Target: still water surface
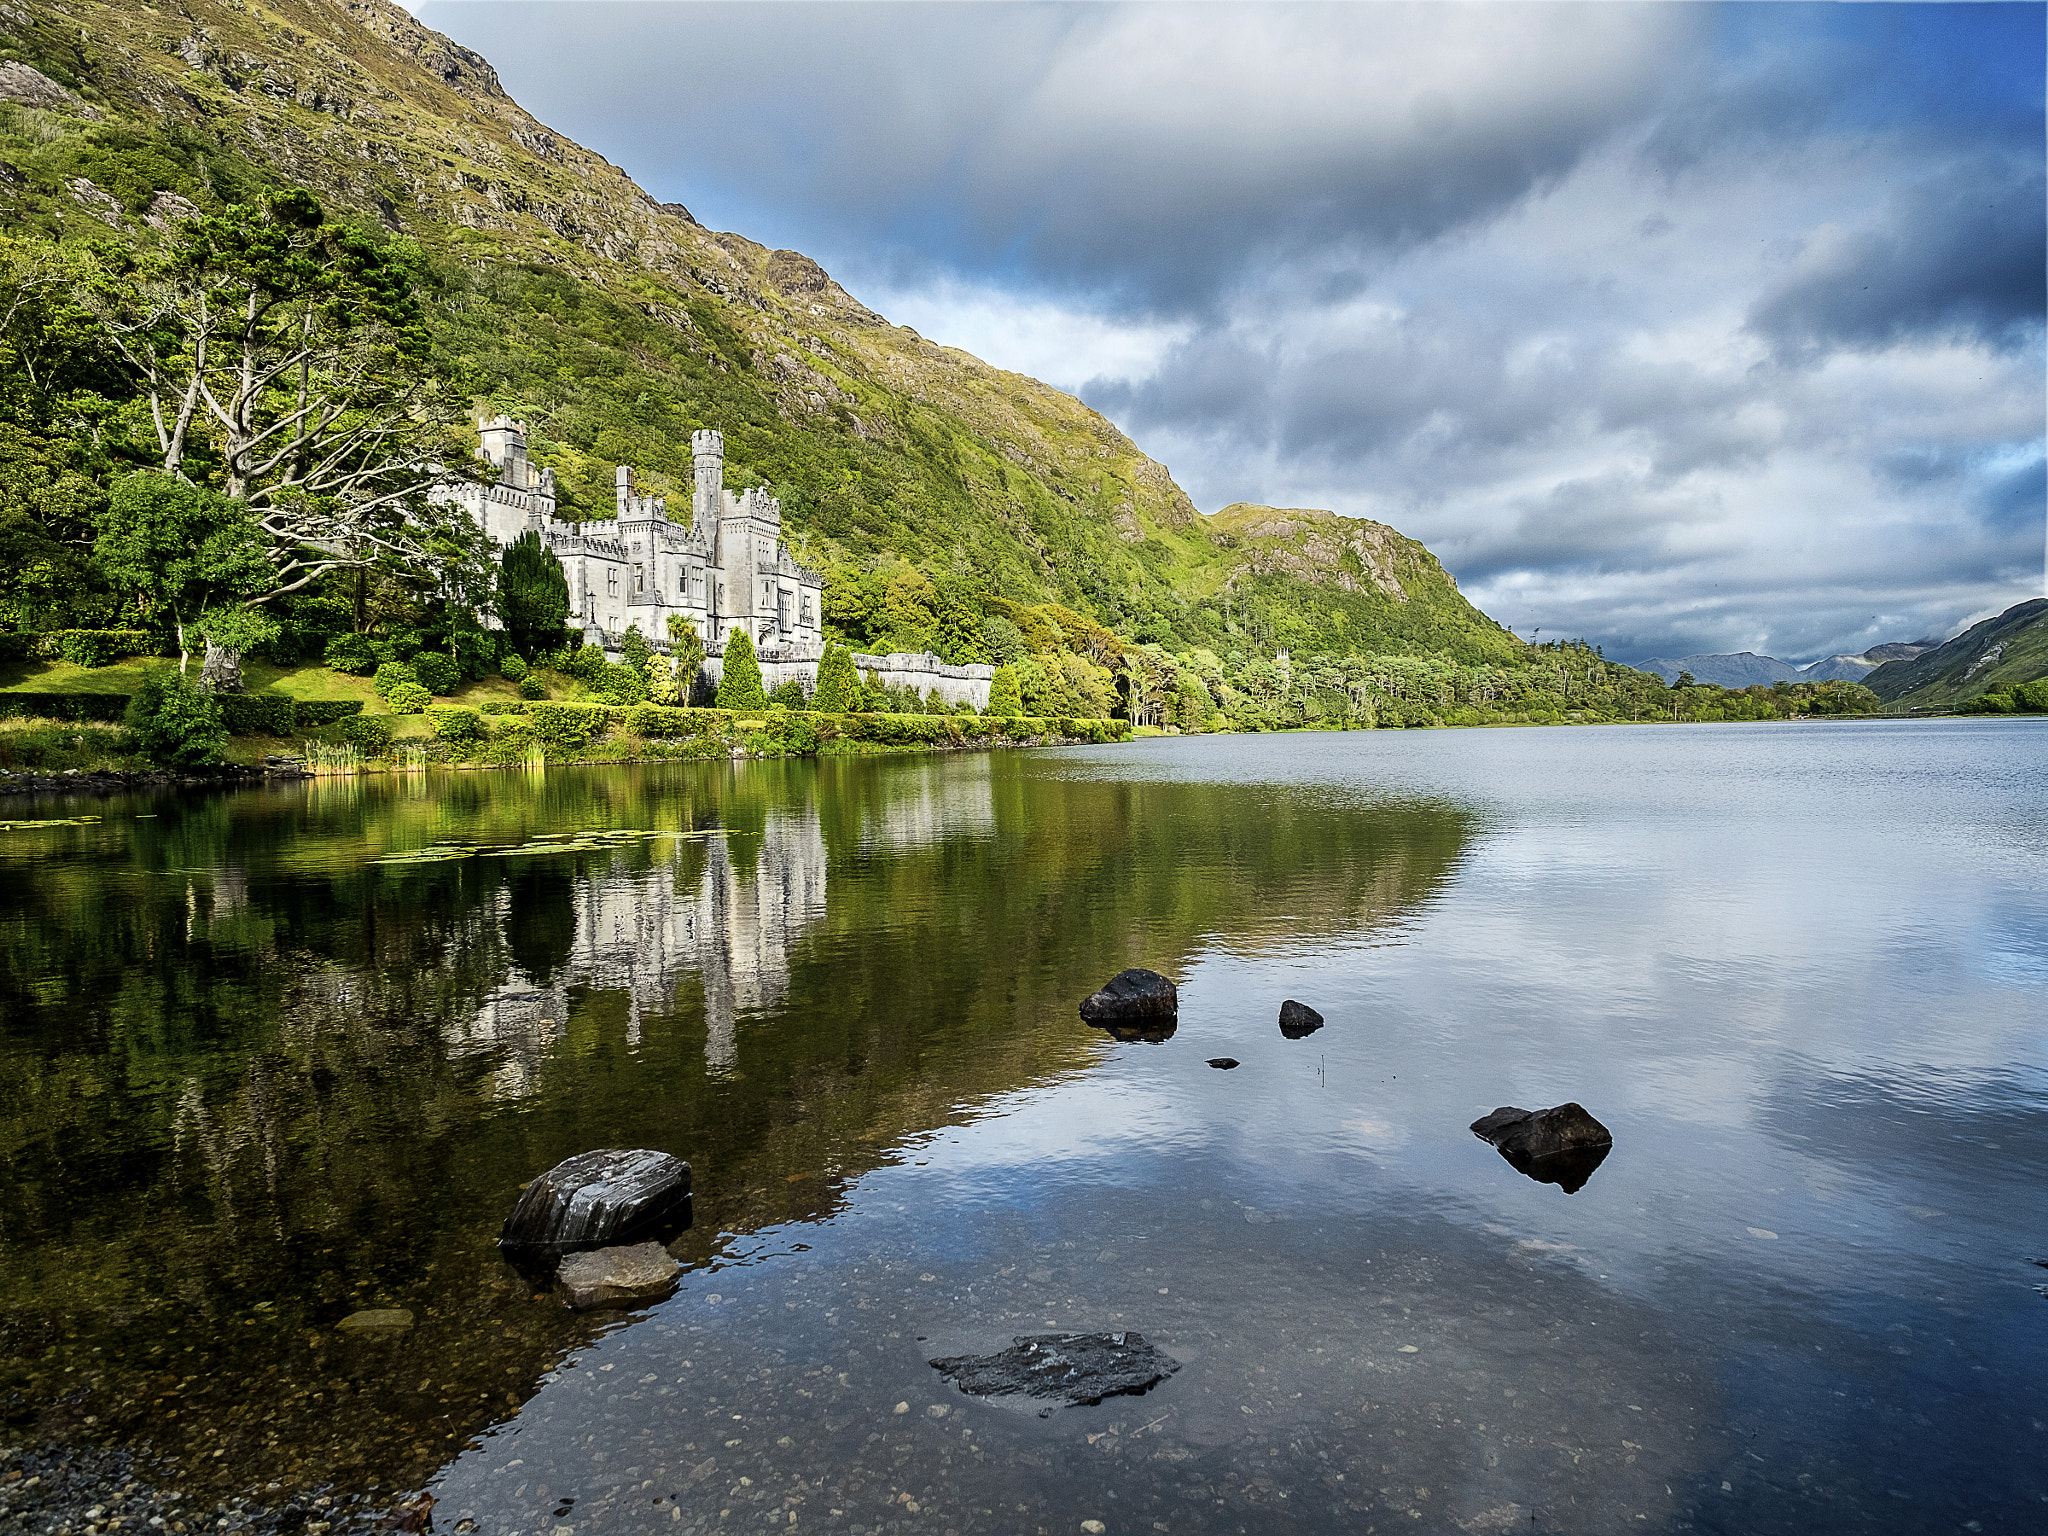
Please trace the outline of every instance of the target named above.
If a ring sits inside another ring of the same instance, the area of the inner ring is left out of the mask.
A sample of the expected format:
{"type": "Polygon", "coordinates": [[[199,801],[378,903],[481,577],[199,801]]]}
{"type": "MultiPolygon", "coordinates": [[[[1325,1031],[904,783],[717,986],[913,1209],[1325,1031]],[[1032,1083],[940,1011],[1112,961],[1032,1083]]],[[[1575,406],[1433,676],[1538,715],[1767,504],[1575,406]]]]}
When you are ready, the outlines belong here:
{"type": "Polygon", "coordinates": [[[98,825],[0,833],[0,1404],[15,1435],[140,1442],[174,1458],[192,1490],[432,1487],[442,1532],[981,1531],[1572,1531],[1867,1532],[2048,1529],[2048,1405],[2042,1398],[2048,1238],[2048,725],[1976,721],[1188,739],[981,757],[430,776],[104,804],[98,825]],[[570,1316],[498,1262],[491,1242],[521,1183],[565,1156],[598,1145],[663,1147],[693,1162],[699,1194],[674,1299],[627,1315],[570,1316]],[[1152,1393],[1038,1418],[960,1396],[924,1363],[1052,1329],[1136,1329],[1184,1364],[1152,1393]],[[1525,1179],[1465,1128],[1487,1109],[1575,1099],[1613,1128],[1616,1150],[1576,1195],[1525,1179]],[[1180,1029],[1164,1044],[1112,1042],[1077,1019],[1078,997],[1133,963],[1180,981],[1180,1029]],[[413,1310],[405,1335],[349,1340],[334,1323],[370,1306],[413,1310]],[[1290,1042],[1275,1023],[1283,997],[1319,1008],[1328,1026],[1290,1042]]]}

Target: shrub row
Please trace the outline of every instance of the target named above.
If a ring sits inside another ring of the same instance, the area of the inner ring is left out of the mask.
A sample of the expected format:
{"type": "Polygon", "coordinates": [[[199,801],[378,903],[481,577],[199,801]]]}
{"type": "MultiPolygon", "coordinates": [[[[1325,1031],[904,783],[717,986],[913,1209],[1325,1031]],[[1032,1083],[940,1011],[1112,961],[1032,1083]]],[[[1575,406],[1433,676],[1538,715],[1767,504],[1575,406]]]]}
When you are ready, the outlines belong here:
{"type": "Polygon", "coordinates": [[[131,698],[128,694],[78,692],[74,693],[9,692],[0,694],[0,717],[33,717],[77,721],[121,721],[131,698]]]}
{"type": "MultiPolygon", "coordinates": [[[[276,694],[219,695],[222,722],[231,734],[267,734],[279,736],[327,725],[360,712],[361,701],[303,701],[276,694]]],[[[0,718],[29,716],[66,720],[118,721],[123,718],[132,695],[121,693],[64,693],[0,692],[0,718]]]]}
{"type": "Polygon", "coordinates": [[[0,662],[33,659],[62,659],[84,667],[99,667],[129,656],[156,654],[159,645],[148,632],[133,630],[70,629],[50,631],[0,634],[0,662]]]}

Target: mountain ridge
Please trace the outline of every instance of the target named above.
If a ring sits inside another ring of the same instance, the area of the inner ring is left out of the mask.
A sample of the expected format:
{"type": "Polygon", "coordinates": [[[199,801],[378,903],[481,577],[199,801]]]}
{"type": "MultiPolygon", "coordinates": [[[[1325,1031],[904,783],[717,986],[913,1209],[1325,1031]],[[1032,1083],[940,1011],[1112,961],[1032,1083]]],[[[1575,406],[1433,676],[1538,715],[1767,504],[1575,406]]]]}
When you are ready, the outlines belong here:
{"type": "Polygon", "coordinates": [[[1121,429],[1068,394],[897,326],[855,298],[811,257],[705,227],[682,205],[657,201],[620,168],[524,111],[486,60],[385,0],[188,0],[146,8],[89,0],[47,0],[33,12],[0,15],[0,45],[103,120],[71,122],[63,155],[28,156],[0,195],[0,219],[59,239],[109,225],[142,239],[160,207],[205,205],[235,191],[238,160],[423,244],[449,287],[436,316],[443,346],[479,372],[479,405],[530,420],[537,454],[559,465],[567,513],[607,517],[612,464],[631,463],[652,493],[674,495],[686,485],[688,431],[704,425],[726,430],[733,478],[774,484],[800,556],[829,569],[903,560],[936,574],[963,571],[1010,601],[1064,603],[1141,641],[1217,644],[1233,629],[1265,644],[1448,652],[1466,660],[1513,661],[1521,643],[1464,599],[1433,555],[1389,528],[1326,571],[1277,551],[1250,560],[1121,429]],[[110,151],[118,132],[156,134],[162,142],[110,151]],[[1411,573],[1382,589],[1378,574],[1398,565],[1411,573]]]}
{"type": "Polygon", "coordinates": [[[2048,598],[2027,599],[1966,629],[1962,634],[1919,656],[1890,662],[1862,679],[1891,713],[1957,705],[1979,695],[2048,676],[2048,598]]]}

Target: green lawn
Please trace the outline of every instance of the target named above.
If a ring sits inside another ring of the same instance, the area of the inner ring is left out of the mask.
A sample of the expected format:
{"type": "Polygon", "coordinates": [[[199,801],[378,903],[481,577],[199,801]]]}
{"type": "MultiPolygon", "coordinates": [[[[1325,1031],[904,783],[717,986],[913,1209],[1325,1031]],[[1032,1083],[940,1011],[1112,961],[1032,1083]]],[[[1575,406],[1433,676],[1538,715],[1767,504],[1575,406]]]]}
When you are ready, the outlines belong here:
{"type": "MultiPolygon", "coordinates": [[[[177,668],[176,658],[135,657],[92,669],[60,659],[0,663],[0,692],[133,694],[150,672],[177,668]]],[[[251,693],[279,693],[301,701],[361,700],[365,714],[389,714],[383,699],[375,692],[371,679],[338,672],[318,663],[283,667],[253,658],[244,664],[244,678],[251,693]]],[[[500,676],[458,686],[448,699],[473,707],[492,699],[511,700],[519,697],[516,687],[500,676]]],[[[563,698],[569,680],[549,675],[552,695],[563,698]]]]}

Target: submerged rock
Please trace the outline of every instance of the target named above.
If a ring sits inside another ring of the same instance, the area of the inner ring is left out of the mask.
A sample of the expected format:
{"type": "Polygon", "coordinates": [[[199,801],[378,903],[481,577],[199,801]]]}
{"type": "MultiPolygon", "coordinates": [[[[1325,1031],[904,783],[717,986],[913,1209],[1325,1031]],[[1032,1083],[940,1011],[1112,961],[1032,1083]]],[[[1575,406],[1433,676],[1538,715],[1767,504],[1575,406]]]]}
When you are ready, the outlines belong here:
{"type": "Polygon", "coordinates": [[[1295,1000],[1284,1000],[1279,1013],[1279,1029],[1287,1039],[1300,1039],[1323,1027],[1325,1021],[1319,1012],[1295,1000]]]}
{"type": "Polygon", "coordinates": [[[657,1242],[574,1253],[562,1260],[557,1275],[565,1304],[575,1310],[634,1304],[664,1298],[675,1287],[682,1266],[657,1242]]]}
{"type": "MultiPolygon", "coordinates": [[[[1077,1333],[1013,1336],[1013,1347],[991,1355],[935,1358],[928,1363],[953,1380],[963,1392],[978,1396],[1012,1395],[1054,1400],[1054,1404],[1097,1404],[1110,1395],[1139,1395],[1180,1368],[1180,1363],[1148,1343],[1139,1333],[1077,1333]]],[[[1054,1409],[1048,1406],[1040,1415],[1048,1416],[1054,1409]]]]}
{"type": "Polygon", "coordinates": [[[414,1326],[414,1313],[403,1309],[367,1309],[350,1314],[337,1324],[337,1330],[346,1334],[361,1336],[391,1335],[409,1330],[414,1326]]]}
{"type": "Polygon", "coordinates": [[[572,1156],[531,1182],[501,1230],[500,1247],[514,1262],[557,1257],[566,1253],[621,1246],[652,1239],[667,1240],[690,1226],[691,1169],[688,1163],[660,1151],[603,1149],[572,1156]]]}
{"type": "Polygon", "coordinates": [[[1155,972],[1132,967],[1121,972],[1079,1004],[1080,1017],[1091,1025],[1171,1025],[1177,1022],[1177,988],[1171,980],[1155,972]]]}
{"type": "Polygon", "coordinates": [[[1512,1166],[1535,1181],[1556,1184],[1568,1195],[1582,1188],[1613,1147],[1610,1131],[1574,1101],[1545,1110],[1531,1111],[1509,1106],[1498,1108],[1471,1125],[1473,1133],[1496,1147],[1512,1166]]]}
{"type": "Polygon", "coordinates": [[[1226,1070],[1233,1069],[1240,1065],[1238,1059],[1227,1057],[1220,1057],[1207,1059],[1207,1065],[1212,1068],[1226,1070]]]}

